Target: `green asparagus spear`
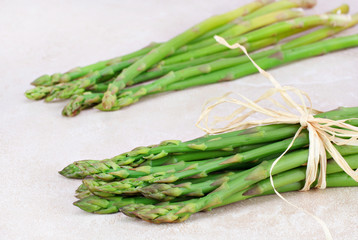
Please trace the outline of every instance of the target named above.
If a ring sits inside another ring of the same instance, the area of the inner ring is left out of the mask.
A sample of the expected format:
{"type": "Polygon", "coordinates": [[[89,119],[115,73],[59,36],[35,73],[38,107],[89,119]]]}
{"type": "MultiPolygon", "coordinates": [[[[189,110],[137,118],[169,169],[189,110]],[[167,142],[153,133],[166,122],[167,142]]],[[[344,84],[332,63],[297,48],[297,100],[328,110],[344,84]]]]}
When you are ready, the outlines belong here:
{"type": "Polygon", "coordinates": [[[248,151],[253,149],[259,147],[263,146],[265,143],[261,144],[258,144],[246,145],[235,148],[229,150],[205,151],[201,151],[182,153],[175,153],[164,157],[159,159],[146,161],[141,164],[140,166],[158,166],[172,164],[177,163],[181,161],[186,161],[186,162],[198,160],[202,160],[212,158],[228,156],[236,154],[236,153],[248,151]]]}
{"type": "Polygon", "coordinates": [[[119,166],[118,169],[114,170],[109,173],[100,173],[95,175],[96,178],[101,179],[105,181],[111,181],[115,179],[136,178],[142,177],[151,174],[169,172],[176,171],[180,171],[189,167],[194,164],[199,164],[195,161],[193,162],[189,162],[181,161],[176,163],[162,166],[154,166],[156,167],[148,166],[142,166],[134,168],[122,167],[119,166]]]}
{"type": "MultiPolygon", "coordinates": [[[[215,29],[204,34],[191,42],[192,43],[196,43],[209,38],[213,38],[213,36],[220,34],[225,31],[234,26],[238,23],[242,23],[244,21],[248,20],[277,11],[286,9],[295,8],[311,8],[317,4],[315,0],[310,1],[300,0],[281,0],[269,4],[245,16],[240,17],[229,23],[215,29]]],[[[341,13],[347,13],[349,9],[347,5],[343,5],[339,8],[341,13]]]]}
{"type": "Polygon", "coordinates": [[[135,197],[118,197],[120,196],[113,197],[103,198],[93,195],[84,198],[72,203],[76,206],[80,208],[85,211],[93,213],[102,214],[114,213],[119,211],[119,209],[127,205],[132,204],[154,204],[158,202],[155,200],[142,197],[139,196],[135,197]]]}
{"type": "MultiPolygon", "coordinates": [[[[272,12],[261,16],[240,22],[238,22],[232,27],[221,33],[220,32],[220,36],[227,38],[232,38],[254,30],[259,28],[273,24],[281,21],[295,18],[303,16],[303,12],[298,10],[282,10],[280,11],[272,12]]],[[[177,50],[173,56],[177,55],[194,50],[213,45],[217,42],[212,38],[208,39],[204,40],[197,43],[188,45],[181,48],[177,50]]]]}
{"type": "Polygon", "coordinates": [[[52,75],[45,75],[41,76],[33,81],[32,84],[36,86],[50,86],[62,82],[68,82],[88,74],[95,71],[102,69],[115,63],[117,63],[141,56],[147,53],[158,46],[159,44],[155,43],[151,43],[150,45],[144,48],[129,54],[104,61],[102,61],[83,67],[78,67],[71,70],[67,72],[62,74],[60,73],[56,73],[52,75]]]}
{"type": "Polygon", "coordinates": [[[71,101],[66,105],[62,111],[62,115],[67,116],[75,116],[79,114],[81,110],[89,108],[98,104],[102,99],[104,94],[102,93],[94,93],[88,92],[78,96],[76,94],[71,101]]]}
{"type": "Polygon", "coordinates": [[[152,184],[146,187],[139,189],[139,192],[145,197],[154,199],[162,201],[170,201],[178,197],[183,196],[197,197],[201,197],[210,192],[214,190],[222,184],[227,181],[234,178],[237,173],[232,172],[228,172],[227,174],[219,178],[215,178],[199,183],[193,184],[189,178],[187,182],[178,184],[174,183],[170,184],[152,184]]]}
{"type": "Polygon", "coordinates": [[[82,184],[76,189],[75,194],[76,192],[75,196],[76,198],[81,199],[85,198],[92,195],[92,194],[89,190],[87,186],[83,184],[82,184]]]}

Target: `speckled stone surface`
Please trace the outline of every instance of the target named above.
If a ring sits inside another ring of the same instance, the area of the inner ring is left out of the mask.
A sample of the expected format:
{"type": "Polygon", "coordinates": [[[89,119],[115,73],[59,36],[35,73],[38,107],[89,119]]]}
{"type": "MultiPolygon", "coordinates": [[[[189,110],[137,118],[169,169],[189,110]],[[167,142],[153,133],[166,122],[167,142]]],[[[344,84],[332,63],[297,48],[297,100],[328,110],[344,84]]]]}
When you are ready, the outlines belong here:
{"type": "MultiPolygon", "coordinates": [[[[222,95],[228,91],[243,93],[253,98],[259,96],[270,84],[257,74],[237,81],[189,89],[184,91],[154,96],[121,111],[106,113],[93,110],[85,111],[75,118],[65,118],[60,115],[64,102],[46,103],[27,100],[22,93],[30,87],[29,83],[40,74],[65,71],[73,67],[120,55],[137,49],[152,41],[164,41],[206,17],[232,9],[249,1],[178,0],[145,0],[139,1],[121,0],[88,1],[52,0],[46,1],[2,0],[0,10],[0,71],[1,75],[0,104],[0,163],[1,188],[0,193],[0,239],[165,239],[324,239],[323,231],[314,219],[289,206],[276,196],[260,197],[192,216],[190,220],[179,224],[154,225],[117,214],[109,215],[94,215],[86,213],[72,205],[74,191],[81,182],[63,178],[56,172],[73,161],[81,159],[101,159],[113,156],[137,146],[157,143],[165,139],[179,139],[186,140],[199,136],[203,133],[194,126],[204,102],[210,98],[222,95]]],[[[309,93],[317,109],[328,110],[343,106],[358,106],[358,48],[298,62],[269,71],[284,85],[293,85],[309,93]]],[[[314,213],[325,221],[335,239],[358,239],[358,204],[358,188],[343,188],[303,193],[289,193],[284,196],[292,202],[314,213]]],[[[324,12],[337,6],[342,1],[320,0],[318,6],[310,12],[324,12]]],[[[358,1],[346,0],[351,6],[352,12],[358,12],[358,1]]],[[[358,33],[356,27],[342,34],[358,33]]]]}

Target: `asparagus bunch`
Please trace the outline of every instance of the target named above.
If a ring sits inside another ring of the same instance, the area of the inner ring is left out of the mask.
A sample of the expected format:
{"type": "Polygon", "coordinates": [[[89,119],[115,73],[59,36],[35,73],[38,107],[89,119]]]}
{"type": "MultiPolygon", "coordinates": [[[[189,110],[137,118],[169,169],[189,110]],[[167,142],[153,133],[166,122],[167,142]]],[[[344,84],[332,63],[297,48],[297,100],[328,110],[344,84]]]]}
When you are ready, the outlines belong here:
{"type": "MultiPolygon", "coordinates": [[[[45,99],[48,101],[50,101],[56,98],[67,98],[75,94],[80,94],[85,88],[89,87],[94,84],[101,82],[105,76],[113,76],[119,71],[126,67],[130,66],[133,61],[138,60],[139,54],[145,55],[142,53],[147,53],[147,51],[152,49],[153,43],[152,45],[139,51],[134,54],[128,55],[105,62],[109,65],[102,69],[94,69],[95,71],[88,76],[80,79],[74,83],[61,84],[51,89],[50,96],[45,99]],[[135,57],[131,59],[128,57],[134,57],[135,57]]],[[[285,10],[287,11],[279,11],[268,15],[264,15],[259,18],[260,21],[256,23],[249,26],[244,26],[243,32],[252,29],[262,26],[271,22],[287,19],[297,16],[299,16],[302,14],[298,11],[285,10]],[[264,21],[261,19],[268,19],[264,21]]],[[[49,89],[48,87],[44,89],[40,88],[36,88],[32,91],[38,91],[37,96],[42,97],[43,94],[40,93],[49,89]]],[[[138,83],[143,81],[143,77],[136,80],[134,78],[134,83],[138,83]]],[[[68,79],[68,74],[64,76],[60,77],[63,79],[67,76],[66,78],[68,79]]],[[[54,80],[58,79],[58,77],[53,77],[54,80]]],[[[41,80],[45,77],[42,77],[38,80],[41,80]]],[[[67,81],[59,81],[62,82],[69,82],[67,81]]],[[[49,78],[47,75],[45,78],[49,78]]],[[[100,64],[98,63],[96,66],[100,64]]]]}
{"type": "MultiPolygon", "coordinates": [[[[214,42],[213,35],[218,34],[227,38],[230,43],[238,41],[246,46],[249,51],[256,51],[275,44],[288,37],[317,26],[328,25],[317,32],[309,34],[305,37],[300,37],[287,43],[274,46],[269,50],[259,52],[254,54],[255,59],[270,58],[274,53],[286,55],[286,51],[315,42],[320,42],[314,47],[319,51],[328,52],[356,46],[356,44],[348,44],[344,41],[337,40],[334,49],[319,41],[356,24],[358,20],[358,16],[354,15],[350,21],[335,13],[347,13],[349,9],[347,5],[343,5],[322,15],[303,16],[303,11],[299,11],[295,8],[310,8],[315,5],[315,1],[299,0],[281,0],[276,2],[267,0],[253,2],[230,12],[210,18],[202,22],[170,40],[163,43],[153,43],[144,48],[129,54],[96,63],[83,67],[78,67],[65,73],[59,73],[41,76],[31,83],[37,87],[29,90],[25,93],[28,98],[35,100],[44,99],[48,102],[57,99],[71,99],[61,112],[65,116],[74,116],[84,109],[94,107],[103,111],[116,110],[134,103],[148,95],[166,91],[179,90],[194,86],[235,79],[253,73],[252,70],[240,74],[232,73],[233,66],[245,67],[246,59],[240,50],[228,50],[214,42]]],[[[290,61],[283,61],[266,67],[268,68],[281,65],[285,63],[316,55],[307,55],[304,50],[299,57],[290,57],[290,61]]]]}
{"type": "MultiPolygon", "coordinates": [[[[106,160],[82,160],[69,165],[60,172],[64,177],[82,179],[82,183],[76,191],[77,200],[74,204],[85,211],[93,213],[114,213],[120,211],[129,216],[136,217],[153,223],[180,222],[185,220],[196,212],[207,210],[249,198],[274,193],[268,178],[271,166],[275,160],[288,146],[299,127],[297,124],[273,124],[213,135],[206,135],[189,141],[167,140],[153,146],[139,147],[106,160]]],[[[276,187],[280,192],[295,191],[302,187],[306,172],[304,166],[307,162],[309,141],[307,132],[303,131],[294,142],[289,152],[275,166],[272,173],[276,187]]],[[[358,183],[348,177],[334,161],[329,160],[327,167],[327,187],[358,186],[358,183]]],[[[348,119],[347,123],[358,127],[358,107],[340,109],[318,114],[315,117],[337,120],[348,119]]],[[[358,146],[335,146],[352,168],[358,168],[358,146]]]]}
{"type": "MultiPolygon", "coordinates": [[[[148,84],[130,88],[124,90],[120,93],[111,110],[117,110],[134,103],[141,99],[142,97],[167,91],[180,90],[195,86],[209,84],[224,81],[229,81],[258,72],[250,64],[246,57],[231,58],[221,59],[208,63],[176,71],[171,71],[166,75],[148,84]]],[[[357,46],[357,35],[353,35],[348,37],[342,37],[319,42],[302,46],[298,45],[299,41],[293,41],[286,45],[284,44],[271,49],[253,54],[253,58],[261,63],[261,67],[268,69],[302,59],[325,54],[342,49],[357,46]],[[291,48],[296,44],[301,47],[291,48]]],[[[75,98],[69,103],[65,107],[63,111],[64,115],[72,116],[77,114],[82,110],[97,105],[96,109],[105,110],[102,105],[98,105],[103,97],[102,91],[107,88],[107,84],[103,84],[96,87],[96,92],[88,93],[75,98]]],[[[332,29],[343,29],[341,28],[326,28],[321,31],[317,32],[317,36],[322,37],[322,32],[326,32],[326,36],[333,33],[332,29]]],[[[310,38],[314,34],[309,34],[301,38],[302,40],[311,41],[316,38],[310,38]]],[[[168,71],[163,69],[158,71],[168,71]]],[[[354,18],[356,22],[358,18],[354,18]]]]}

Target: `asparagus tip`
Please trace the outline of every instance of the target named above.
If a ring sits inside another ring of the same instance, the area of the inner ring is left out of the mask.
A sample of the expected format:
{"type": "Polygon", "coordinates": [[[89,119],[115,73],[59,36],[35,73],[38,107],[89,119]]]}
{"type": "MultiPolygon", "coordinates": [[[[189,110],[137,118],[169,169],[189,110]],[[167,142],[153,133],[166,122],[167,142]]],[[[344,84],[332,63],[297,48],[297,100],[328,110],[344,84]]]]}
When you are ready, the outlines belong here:
{"type": "Polygon", "coordinates": [[[78,97],[72,100],[64,107],[62,111],[62,115],[67,117],[71,117],[75,116],[79,114],[81,110],[81,96],[78,97]]]}
{"type": "Polygon", "coordinates": [[[103,99],[102,100],[102,106],[103,110],[107,111],[112,109],[113,105],[114,105],[116,100],[116,96],[110,93],[111,92],[106,92],[104,95],[103,99]]]}
{"type": "Polygon", "coordinates": [[[82,171],[74,164],[71,164],[67,166],[62,170],[58,172],[58,173],[65,177],[69,178],[73,178],[80,179],[84,178],[82,171]]]}
{"type": "Polygon", "coordinates": [[[37,78],[33,81],[31,83],[32,85],[37,86],[49,84],[51,83],[51,76],[47,75],[43,75],[37,78]]]}
{"type": "Polygon", "coordinates": [[[96,205],[91,204],[85,200],[87,199],[85,198],[83,199],[81,199],[73,203],[73,205],[74,205],[87,212],[91,212],[92,213],[100,209],[100,207],[96,205]]]}
{"type": "Polygon", "coordinates": [[[33,100],[39,100],[44,98],[50,93],[51,89],[51,87],[41,86],[37,86],[36,88],[30,89],[25,92],[25,95],[28,99],[33,100]]]}

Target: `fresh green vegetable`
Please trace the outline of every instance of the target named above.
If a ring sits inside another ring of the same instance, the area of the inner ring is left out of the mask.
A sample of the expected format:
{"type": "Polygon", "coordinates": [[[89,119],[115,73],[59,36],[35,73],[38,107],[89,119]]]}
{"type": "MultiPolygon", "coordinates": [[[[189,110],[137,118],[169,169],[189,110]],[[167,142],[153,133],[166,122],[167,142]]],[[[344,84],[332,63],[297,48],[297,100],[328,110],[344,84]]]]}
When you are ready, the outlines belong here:
{"type": "MultiPolygon", "coordinates": [[[[37,87],[26,91],[25,95],[30,99],[35,100],[43,99],[47,102],[57,99],[71,99],[61,112],[65,116],[76,116],[81,110],[94,107],[106,111],[119,109],[132,104],[146,96],[166,91],[179,90],[190,87],[234,79],[254,73],[253,68],[243,71],[232,71],[233,67],[239,66],[244,67],[248,59],[242,56],[241,50],[230,50],[214,42],[212,36],[216,33],[227,38],[229,42],[240,41],[250,51],[256,51],[276,43],[283,39],[322,24],[335,26],[326,27],[272,48],[268,50],[258,52],[253,54],[254,59],[266,58],[265,66],[272,67],[314,55],[301,56],[296,59],[292,59],[279,62],[274,59],[273,63],[269,65],[270,60],[281,53],[285,55],[288,50],[322,40],[357,23],[357,15],[354,15],[350,22],[340,15],[334,15],[335,13],[346,14],[350,8],[345,4],[322,15],[301,17],[302,12],[293,9],[298,7],[311,8],[317,2],[313,0],[282,0],[275,2],[271,0],[253,2],[230,12],[210,18],[166,42],[160,43],[152,43],[147,47],[126,55],[99,62],[83,67],[78,67],[65,73],[59,73],[41,76],[32,83],[37,87]],[[131,86],[148,81],[152,82],[136,86],[131,86]]],[[[353,44],[349,46],[342,45],[334,50],[357,46],[353,44]]],[[[325,51],[323,43],[320,48],[325,51]]]]}

